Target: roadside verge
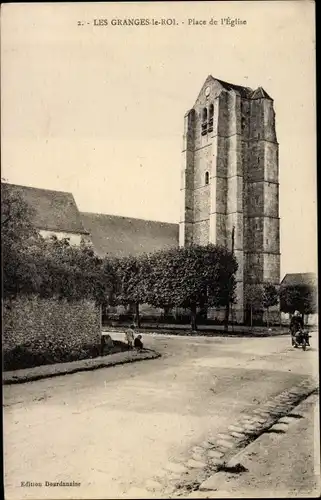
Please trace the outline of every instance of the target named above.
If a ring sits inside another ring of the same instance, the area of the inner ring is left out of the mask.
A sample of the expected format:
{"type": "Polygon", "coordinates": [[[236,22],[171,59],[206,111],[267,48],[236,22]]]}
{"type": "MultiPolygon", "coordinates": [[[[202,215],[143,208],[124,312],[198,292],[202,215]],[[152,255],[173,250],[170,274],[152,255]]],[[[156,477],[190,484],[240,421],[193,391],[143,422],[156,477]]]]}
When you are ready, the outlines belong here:
{"type": "MultiPolygon", "coordinates": [[[[199,327],[197,331],[193,331],[185,327],[169,326],[171,325],[153,326],[144,325],[140,328],[136,328],[136,332],[144,335],[165,336],[170,336],[177,337],[181,336],[192,337],[223,337],[246,338],[257,338],[287,336],[289,337],[289,330],[287,329],[253,329],[254,330],[246,329],[234,329],[230,326],[227,332],[222,328],[220,329],[214,329],[199,327]]],[[[118,327],[105,325],[103,327],[103,331],[110,334],[117,333],[123,334],[125,332],[126,326],[120,326],[118,327]]]]}
{"type": "Polygon", "coordinates": [[[294,413],[282,418],[268,430],[229,460],[214,474],[201,484],[199,490],[200,495],[196,493],[191,496],[203,496],[202,492],[207,493],[207,498],[220,495],[231,498],[235,498],[241,490],[251,497],[267,496],[272,487],[278,489],[273,491],[278,497],[312,497],[319,498],[320,490],[320,460],[318,446],[318,433],[317,425],[318,394],[312,394],[297,406],[294,413]]]}
{"type": "Polygon", "coordinates": [[[158,352],[151,350],[139,352],[135,351],[121,352],[105,356],[95,358],[76,361],[65,363],[61,363],[49,365],[45,365],[32,368],[3,372],[3,384],[8,385],[33,381],[45,378],[59,376],[78,372],[110,367],[122,364],[158,358],[161,356],[158,352]]]}
{"type": "MultiPolygon", "coordinates": [[[[298,406],[310,396],[318,394],[318,381],[311,377],[305,377],[302,381],[253,407],[243,410],[235,421],[227,421],[226,425],[219,432],[209,436],[206,440],[193,447],[187,455],[179,474],[168,481],[168,488],[166,492],[170,497],[174,495],[178,497],[200,497],[213,498],[209,492],[218,490],[217,482],[222,476],[228,480],[234,475],[242,475],[244,465],[239,463],[240,452],[251,449],[249,447],[253,442],[260,443],[260,435],[269,436],[274,435],[278,437],[283,436],[284,428],[290,423],[296,422],[298,406]]],[[[274,459],[270,463],[274,464],[278,461],[274,459]]],[[[307,435],[303,433],[303,437],[307,435]]]]}

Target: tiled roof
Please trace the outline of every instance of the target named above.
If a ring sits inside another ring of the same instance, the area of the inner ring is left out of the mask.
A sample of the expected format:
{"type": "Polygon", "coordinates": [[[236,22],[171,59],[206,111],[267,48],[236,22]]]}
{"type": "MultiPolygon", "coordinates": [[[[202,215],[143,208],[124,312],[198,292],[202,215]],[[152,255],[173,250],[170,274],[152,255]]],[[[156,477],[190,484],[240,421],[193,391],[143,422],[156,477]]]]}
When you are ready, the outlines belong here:
{"type": "Polygon", "coordinates": [[[254,91],[251,96],[251,99],[258,99],[263,98],[267,99],[272,100],[272,99],[262,87],[260,87],[254,91]]]}
{"type": "Polygon", "coordinates": [[[179,228],[178,224],[153,221],[112,215],[88,213],[80,213],[85,227],[89,231],[93,245],[97,253],[101,256],[108,254],[120,256],[135,255],[178,246],[178,241],[179,228]]]}
{"type": "Polygon", "coordinates": [[[11,190],[19,193],[32,210],[33,225],[38,229],[64,232],[68,232],[84,234],[88,234],[84,228],[82,222],[78,209],[73,196],[71,193],[30,187],[5,183],[7,187],[11,190]]]}
{"type": "Polygon", "coordinates": [[[227,90],[234,90],[238,92],[239,92],[242,97],[250,97],[253,92],[252,88],[232,84],[218,79],[214,78],[216,80],[227,90]]]}
{"type": "Polygon", "coordinates": [[[214,80],[220,83],[220,84],[225,90],[229,91],[233,90],[240,94],[242,98],[255,99],[264,98],[272,100],[270,96],[267,93],[262,87],[258,87],[258,89],[254,90],[252,88],[233,84],[213,77],[212,75],[209,75],[205,81],[203,88],[210,82],[214,80]]]}
{"type": "Polygon", "coordinates": [[[317,278],[315,274],[313,273],[289,273],[291,274],[286,274],[281,283],[281,286],[307,286],[316,287],[317,285],[317,278]]]}

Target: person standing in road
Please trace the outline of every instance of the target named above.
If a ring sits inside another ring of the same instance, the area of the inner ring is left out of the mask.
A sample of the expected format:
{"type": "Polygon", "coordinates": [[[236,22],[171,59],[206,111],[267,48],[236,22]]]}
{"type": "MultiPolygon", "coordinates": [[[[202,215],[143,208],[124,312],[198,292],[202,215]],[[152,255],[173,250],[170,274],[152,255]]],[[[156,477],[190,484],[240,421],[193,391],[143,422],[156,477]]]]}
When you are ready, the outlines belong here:
{"type": "Polygon", "coordinates": [[[299,311],[295,311],[291,319],[290,326],[290,331],[292,339],[292,346],[296,348],[298,345],[297,338],[300,333],[302,333],[304,325],[303,324],[303,320],[301,315],[299,311]]]}
{"type": "Polygon", "coordinates": [[[128,346],[128,350],[133,349],[134,341],[134,325],[131,325],[129,329],[126,331],[125,336],[128,346]]]}

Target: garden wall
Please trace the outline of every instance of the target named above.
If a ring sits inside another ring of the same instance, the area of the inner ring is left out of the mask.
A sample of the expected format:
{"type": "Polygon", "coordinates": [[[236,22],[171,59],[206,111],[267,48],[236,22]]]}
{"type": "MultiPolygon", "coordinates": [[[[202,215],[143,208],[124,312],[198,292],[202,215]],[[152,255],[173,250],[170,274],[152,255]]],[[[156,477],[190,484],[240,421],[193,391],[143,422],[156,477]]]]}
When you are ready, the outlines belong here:
{"type": "MultiPolygon", "coordinates": [[[[318,325],[318,314],[311,314],[309,315],[305,315],[304,320],[304,322],[306,326],[310,326],[317,327],[318,325]]],[[[281,313],[281,316],[282,324],[289,325],[290,323],[291,318],[290,314],[286,313],[281,313]]]]}
{"type": "Polygon", "coordinates": [[[99,346],[100,342],[101,324],[100,309],[93,301],[83,300],[76,302],[67,302],[67,300],[58,300],[54,298],[42,299],[35,296],[29,298],[24,296],[9,302],[5,300],[3,310],[3,330],[2,341],[5,369],[14,369],[15,357],[19,368],[42,364],[78,359],[88,356],[85,351],[91,346],[99,346]],[[19,363],[18,357],[22,358],[19,363]]]}

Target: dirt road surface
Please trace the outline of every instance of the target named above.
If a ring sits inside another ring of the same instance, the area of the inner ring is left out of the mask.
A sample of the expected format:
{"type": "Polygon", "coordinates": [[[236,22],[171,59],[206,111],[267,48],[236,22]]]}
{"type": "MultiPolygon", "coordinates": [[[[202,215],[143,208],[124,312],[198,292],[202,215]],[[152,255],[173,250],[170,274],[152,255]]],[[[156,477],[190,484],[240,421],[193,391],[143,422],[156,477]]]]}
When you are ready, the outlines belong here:
{"type": "MultiPolygon", "coordinates": [[[[250,338],[144,336],[145,345],[161,352],[162,358],[153,360],[4,387],[4,425],[5,487],[6,499],[119,498],[144,498],[153,489],[160,498],[168,475],[180,475],[185,469],[192,449],[226,429],[227,423],[233,423],[242,412],[259,408],[263,403],[307,380],[318,382],[317,334],[311,340],[312,348],[305,352],[291,348],[288,337],[250,338]],[[76,482],[81,486],[46,486],[46,482],[76,482]],[[28,486],[28,482],[40,484],[28,486]]],[[[314,425],[304,431],[314,436],[314,425]]]]}

